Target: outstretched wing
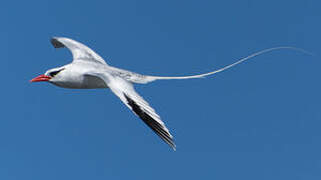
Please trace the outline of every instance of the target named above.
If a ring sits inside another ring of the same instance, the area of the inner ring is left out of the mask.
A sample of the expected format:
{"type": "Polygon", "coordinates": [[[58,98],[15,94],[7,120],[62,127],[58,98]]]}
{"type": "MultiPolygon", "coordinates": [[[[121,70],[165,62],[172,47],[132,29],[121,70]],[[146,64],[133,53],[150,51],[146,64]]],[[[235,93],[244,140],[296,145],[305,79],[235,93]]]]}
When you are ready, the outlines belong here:
{"type": "Polygon", "coordinates": [[[83,44],[74,40],[68,38],[62,37],[53,37],[51,40],[52,45],[56,48],[60,48],[67,47],[71,52],[73,57],[73,61],[80,60],[89,61],[107,65],[107,64],[102,57],[101,57],[91,49],[83,44]]]}
{"type": "Polygon", "coordinates": [[[159,115],[155,111],[134,89],[133,85],[129,82],[125,80],[120,77],[114,76],[111,78],[106,77],[104,74],[98,74],[94,73],[89,75],[98,77],[102,79],[106,83],[113,93],[117,95],[126,106],[133,111],[136,115],[142,119],[144,123],[150,127],[159,137],[175,150],[176,146],[173,140],[173,136],[172,136],[162,120],[161,120],[159,115]]]}

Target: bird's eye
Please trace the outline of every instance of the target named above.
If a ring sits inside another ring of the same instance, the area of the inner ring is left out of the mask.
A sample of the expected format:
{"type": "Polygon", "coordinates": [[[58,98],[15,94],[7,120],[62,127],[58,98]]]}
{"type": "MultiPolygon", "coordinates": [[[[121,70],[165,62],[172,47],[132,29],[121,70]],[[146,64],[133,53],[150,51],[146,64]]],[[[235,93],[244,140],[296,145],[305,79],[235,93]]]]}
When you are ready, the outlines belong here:
{"type": "Polygon", "coordinates": [[[60,70],[50,72],[49,75],[52,77],[56,76],[57,74],[63,70],[64,69],[60,69],[60,70]]]}

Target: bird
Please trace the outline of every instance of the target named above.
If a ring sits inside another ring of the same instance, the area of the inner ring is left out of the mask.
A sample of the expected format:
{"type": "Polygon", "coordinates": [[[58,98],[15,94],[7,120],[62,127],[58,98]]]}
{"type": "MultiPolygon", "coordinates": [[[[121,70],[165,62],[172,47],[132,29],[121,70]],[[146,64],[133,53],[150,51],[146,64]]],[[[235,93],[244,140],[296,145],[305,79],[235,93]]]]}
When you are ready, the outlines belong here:
{"type": "Polygon", "coordinates": [[[154,109],[138,94],[134,88],[134,84],[146,84],[158,80],[181,79],[201,78],[221,72],[243,62],[261,54],[280,49],[290,49],[306,52],[299,48],[283,46],[284,47],[275,47],[259,51],[222,68],[207,73],[187,76],[172,76],[174,77],[145,75],[126,70],[111,66],[99,55],[87,46],[75,40],[65,37],[53,37],[50,41],[54,48],[66,48],[71,51],[73,59],[71,63],[58,67],[47,70],[44,74],[38,76],[30,80],[30,82],[48,82],[59,87],[75,89],[89,89],[108,88],[136,115],[162,139],[166,143],[175,151],[176,149],[176,145],[173,137],[169,130],[154,109]]]}

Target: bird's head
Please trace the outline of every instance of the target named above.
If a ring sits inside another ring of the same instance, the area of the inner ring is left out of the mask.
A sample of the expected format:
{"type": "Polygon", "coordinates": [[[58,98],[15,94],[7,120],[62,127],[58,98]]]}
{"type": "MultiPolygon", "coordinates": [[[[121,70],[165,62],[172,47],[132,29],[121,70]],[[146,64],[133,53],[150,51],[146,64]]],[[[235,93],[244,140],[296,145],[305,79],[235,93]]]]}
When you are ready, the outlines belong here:
{"type": "Polygon", "coordinates": [[[45,72],[45,74],[40,75],[30,80],[30,82],[39,82],[43,81],[52,82],[59,81],[57,80],[61,79],[60,72],[64,70],[66,68],[62,67],[60,67],[56,68],[50,69],[45,72]]]}

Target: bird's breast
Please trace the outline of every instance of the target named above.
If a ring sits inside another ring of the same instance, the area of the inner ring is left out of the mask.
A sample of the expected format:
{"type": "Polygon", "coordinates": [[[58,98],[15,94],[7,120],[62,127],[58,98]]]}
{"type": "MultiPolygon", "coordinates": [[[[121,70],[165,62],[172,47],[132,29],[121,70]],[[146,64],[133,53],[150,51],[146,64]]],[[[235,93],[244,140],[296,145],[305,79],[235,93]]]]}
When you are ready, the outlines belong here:
{"type": "Polygon", "coordinates": [[[93,76],[84,76],[83,78],[82,85],[81,85],[83,89],[91,89],[104,88],[108,88],[108,86],[106,84],[101,78],[93,76]]]}

